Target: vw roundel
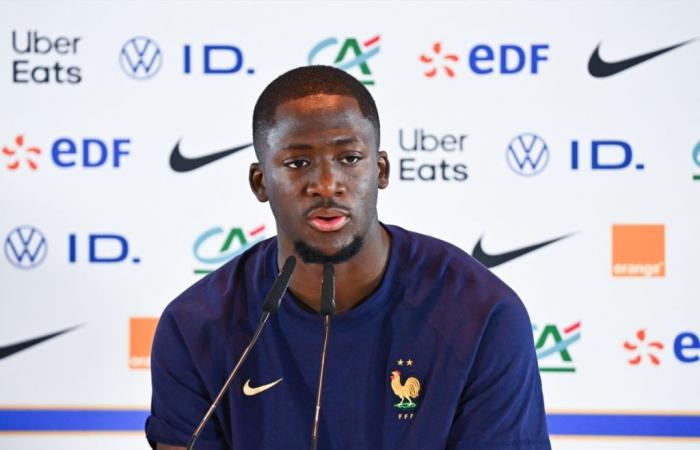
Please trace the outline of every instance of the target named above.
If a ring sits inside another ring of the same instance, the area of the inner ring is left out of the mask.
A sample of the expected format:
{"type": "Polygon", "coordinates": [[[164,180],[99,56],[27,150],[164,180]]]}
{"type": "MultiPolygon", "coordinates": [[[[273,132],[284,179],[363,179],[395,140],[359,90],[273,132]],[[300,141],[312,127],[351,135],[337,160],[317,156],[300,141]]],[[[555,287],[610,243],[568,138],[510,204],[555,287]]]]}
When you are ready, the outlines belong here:
{"type": "Polygon", "coordinates": [[[46,256],[47,252],[47,245],[46,238],[40,230],[31,226],[24,225],[14,228],[7,236],[4,243],[4,252],[7,259],[13,266],[22,269],[30,269],[35,267],[42,263],[46,256]]]}
{"type": "Polygon", "coordinates": [[[149,37],[138,36],[128,40],[122,47],[119,56],[119,60],[121,67],[125,74],[135,79],[146,79],[151,77],[158,72],[162,64],[162,53],[157,43],[149,37]]]}

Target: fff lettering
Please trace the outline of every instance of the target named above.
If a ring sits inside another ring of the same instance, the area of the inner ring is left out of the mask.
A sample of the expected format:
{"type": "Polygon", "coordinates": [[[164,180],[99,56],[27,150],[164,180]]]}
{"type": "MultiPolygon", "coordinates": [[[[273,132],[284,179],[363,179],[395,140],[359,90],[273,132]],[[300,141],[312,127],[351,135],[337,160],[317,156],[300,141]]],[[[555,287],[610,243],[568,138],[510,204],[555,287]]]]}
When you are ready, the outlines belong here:
{"type": "Polygon", "coordinates": [[[130,144],[130,139],[116,138],[111,141],[105,141],[95,138],[85,138],[78,140],[74,140],[65,136],[56,140],[53,144],[51,149],[51,153],[53,161],[57,166],[64,168],[71,168],[77,166],[88,168],[95,168],[105,166],[111,166],[115,168],[121,167],[122,159],[129,154],[127,146],[130,144]]]}
{"type": "MultiPolygon", "coordinates": [[[[78,236],[75,232],[69,235],[69,262],[73,264],[79,261],[81,257],[79,254],[81,248],[87,249],[85,257],[88,263],[96,263],[100,264],[119,263],[126,261],[129,255],[129,245],[127,239],[120,235],[116,234],[89,234],[81,246],[78,242],[78,236]]],[[[130,260],[135,264],[140,262],[139,258],[135,257],[130,260]]]]}
{"type": "Polygon", "coordinates": [[[512,44],[505,44],[495,47],[485,44],[479,44],[472,48],[468,55],[467,61],[471,71],[478,75],[486,75],[494,73],[499,73],[505,75],[510,75],[519,73],[524,71],[533,74],[539,74],[540,64],[549,59],[545,53],[549,48],[549,44],[533,44],[526,48],[512,44]]]}
{"type": "Polygon", "coordinates": [[[46,61],[49,56],[64,57],[69,57],[77,54],[80,37],[72,37],[60,36],[54,39],[41,34],[37,31],[30,30],[24,33],[13,30],[12,35],[12,48],[17,55],[22,55],[22,59],[16,59],[12,62],[13,82],[25,84],[29,83],[46,84],[50,83],[65,84],[76,84],[82,81],[81,68],[74,65],[67,66],[60,61],[46,61]]]}
{"type": "Polygon", "coordinates": [[[455,163],[450,160],[443,158],[437,161],[424,161],[425,157],[435,157],[431,155],[446,153],[455,155],[464,152],[467,136],[466,134],[454,135],[455,134],[435,135],[427,132],[421,128],[410,131],[399,129],[399,144],[403,151],[413,153],[415,157],[401,158],[399,164],[399,173],[401,181],[465,181],[468,177],[466,163],[455,163]]]}
{"type": "MultiPolygon", "coordinates": [[[[220,44],[216,45],[208,44],[201,47],[202,67],[202,73],[207,75],[212,74],[234,74],[239,72],[243,69],[244,61],[244,57],[242,51],[237,46],[220,44]]],[[[183,69],[185,74],[191,74],[193,70],[194,59],[192,46],[188,44],[184,46],[184,65],[183,69]]],[[[255,73],[253,68],[248,68],[245,72],[250,75],[255,73]]]]}
{"type": "Polygon", "coordinates": [[[580,144],[578,140],[573,140],[571,147],[571,170],[579,170],[582,163],[582,154],[588,154],[589,156],[585,162],[590,162],[590,166],[591,170],[620,170],[628,168],[633,165],[636,170],[644,170],[644,163],[633,163],[633,151],[631,146],[626,142],[619,140],[592,140],[590,146],[590,153],[587,152],[586,146],[580,144]]]}

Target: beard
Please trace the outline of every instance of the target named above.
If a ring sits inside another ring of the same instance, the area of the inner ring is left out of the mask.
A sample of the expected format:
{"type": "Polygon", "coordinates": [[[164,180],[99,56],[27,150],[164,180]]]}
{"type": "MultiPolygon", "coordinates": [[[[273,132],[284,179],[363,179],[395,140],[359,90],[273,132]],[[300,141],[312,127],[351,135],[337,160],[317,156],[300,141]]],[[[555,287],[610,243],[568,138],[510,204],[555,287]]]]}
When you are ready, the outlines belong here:
{"type": "Polygon", "coordinates": [[[332,255],[327,255],[316,248],[305,242],[300,240],[294,242],[295,250],[305,263],[310,264],[324,264],[328,263],[337,264],[345,262],[349,260],[359,252],[364,243],[363,236],[353,236],[353,240],[347,245],[332,255]]]}

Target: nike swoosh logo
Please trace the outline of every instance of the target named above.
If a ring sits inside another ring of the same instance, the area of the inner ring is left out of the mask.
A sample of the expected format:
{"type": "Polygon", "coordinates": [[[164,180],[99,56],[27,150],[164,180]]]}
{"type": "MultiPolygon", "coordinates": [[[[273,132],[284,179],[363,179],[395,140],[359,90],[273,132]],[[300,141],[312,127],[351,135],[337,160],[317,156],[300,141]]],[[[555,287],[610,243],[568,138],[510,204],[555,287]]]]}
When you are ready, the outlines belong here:
{"type": "Polygon", "coordinates": [[[72,327],[52,333],[12,344],[6,346],[0,347],[0,359],[2,359],[41,343],[45,341],[61,335],[70,331],[78,327],[77,325],[72,327]]]}
{"type": "Polygon", "coordinates": [[[571,233],[566,235],[542,242],[507,252],[498,254],[491,254],[487,253],[483,250],[481,245],[483,236],[479,238],[479,239],[473,250],[472,255],[475,259],[488,268],[492,268],[505,263],[546,246],[568,237],[574,233],[571,233]]]}
{"type": "Polygon", "coordinates": [[[601,59],[599,53],[600,43],[595,49],[589,60],[588,71],[593,77],[600,78],[611,76],[633,67],[660,55],[670,51],[694,41],[696,39],[692,39],[671,46],[647,53],[630,58],[614,62],[607,62],[601,59]]]}
{"type": "Polygon", "coordinates": [[[194,170],[249,147],[253,145],[252,143],[246,144],[195,158],[189,158],[182,155],[180,151],[180,143],[179,139],[171,153],[169,162],[172,169],[176,172],[188,172],[194,170]]]}
{"type": "Polygon", "coordinates": [[[283,380],[282,378],[270,383],[256,387],[250,387],[250,379],[246,380],[246,381],[243,387],[243,393],[247,396],[253,396],[261,393],[275,386],[283,380]]]}

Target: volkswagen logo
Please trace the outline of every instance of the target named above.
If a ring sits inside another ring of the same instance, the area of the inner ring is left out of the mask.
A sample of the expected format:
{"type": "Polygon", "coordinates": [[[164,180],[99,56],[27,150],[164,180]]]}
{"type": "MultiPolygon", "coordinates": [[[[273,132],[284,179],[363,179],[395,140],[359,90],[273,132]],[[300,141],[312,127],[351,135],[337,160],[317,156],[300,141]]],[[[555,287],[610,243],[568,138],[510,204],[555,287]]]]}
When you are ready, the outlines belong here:
{"type": "Polygon", "coordinates": [[[146,37],[134,37],[126,42],[121,49],[119,59],[122,70],[129,76],[135,79],[146,79],[151,77],[158,72],[162,64],[162,54],[158,45],[154,40],[146,37]]]}
{"type": "Polygon", "coordinates": [[[509,167],[516,173],[523,176],[531,176],[539,174],[547,165],[549,160],[549,153],[548,146],[542,138],[532,133],[522,133],[514,138],[509,144],[506,153],[506,157],[509,167]]]}
{"type": "Polygon", "coordinates": [[[22,269],[28,269],[36,267],[45,259],[47,252],[47,243],[43,234],[37,229],[33,227],[24,225],[13,229],[8,235],[5,240],[4,249],[5,254],[9,262],[16,267],[22,269]]]}

